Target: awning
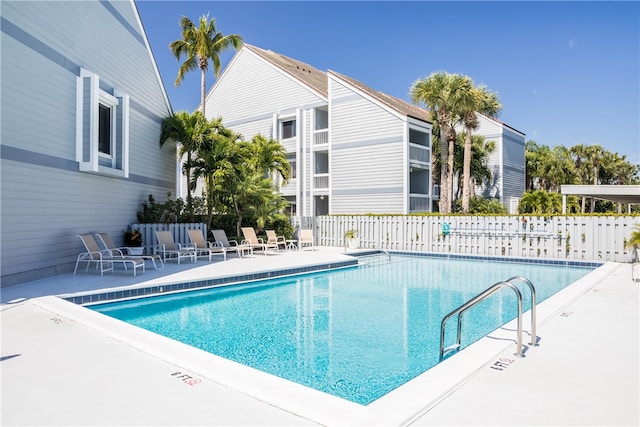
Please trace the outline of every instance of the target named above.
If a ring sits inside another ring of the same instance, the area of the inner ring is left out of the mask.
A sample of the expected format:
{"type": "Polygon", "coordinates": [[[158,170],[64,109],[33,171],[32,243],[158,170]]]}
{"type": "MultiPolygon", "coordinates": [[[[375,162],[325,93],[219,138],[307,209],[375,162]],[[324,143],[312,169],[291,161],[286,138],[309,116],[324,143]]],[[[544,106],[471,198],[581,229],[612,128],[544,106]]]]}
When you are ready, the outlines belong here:
{"type": "Polygon", "coordinates": [[[640,185],[561,185],[561,191],[563,202],[563,214],[566,214],[566,196],[572,195],[610,201],[617,203],[640,204],[640,185]]]}

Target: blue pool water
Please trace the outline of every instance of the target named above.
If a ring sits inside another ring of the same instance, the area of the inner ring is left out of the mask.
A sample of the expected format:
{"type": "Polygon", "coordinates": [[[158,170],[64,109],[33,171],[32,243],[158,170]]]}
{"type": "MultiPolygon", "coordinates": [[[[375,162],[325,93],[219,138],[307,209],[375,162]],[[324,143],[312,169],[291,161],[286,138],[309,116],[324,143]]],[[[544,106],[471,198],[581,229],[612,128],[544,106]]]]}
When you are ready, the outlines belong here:
{"type": "MultiPolygon", "coordinates": [[[[422,373],[438,363],[441,319],[448,313],[493,284],[516,275],[527,277],[536,286],[539,303],[589,272],[592,268],[402,256],[393,256],[390,262],[375,262],[359,267],[123,302],[98,305],[90,308],[110,316],[223,357],[360,404],[367,404],[422,373]]],[[[467,346],[517,316],[517,305],[512,290],[504,289],[467,312],[464,316],[462,346],[467,346]]],[[[448,322],[446,346],[454,343],[455,337],[455,322],[448,322]]],[[[530,294],[525,285],[518,283],[524,297],[524,311],[530,307],[530,294]]]]}

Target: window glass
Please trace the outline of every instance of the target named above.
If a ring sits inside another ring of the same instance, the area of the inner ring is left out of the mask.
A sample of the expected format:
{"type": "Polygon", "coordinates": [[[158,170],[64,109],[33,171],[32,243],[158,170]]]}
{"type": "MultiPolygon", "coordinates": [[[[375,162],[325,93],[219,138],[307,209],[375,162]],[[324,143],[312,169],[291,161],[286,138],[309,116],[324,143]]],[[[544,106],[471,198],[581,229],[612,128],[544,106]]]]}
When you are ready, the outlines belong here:
{"type": "Polygon", "coordinates": [[[111,155],[111,108],[108,107],[102,104],[99,104],[99,129],[98,133],[99,147],[99,152],[103,154],[111,155]]]}
{"type": "Polygon", "coordinates": [[[290,121],[286,121],[282,122],[282,139],[292,138],[296,137],[296,121],[294,120],[288,120],[290,121]]]}
{"type": "Polygon", "coordinates": [[[297,162],[296,155],[294,154],[287,154],[287,158],[289,162],[290,166],[290,179],[295,179],[297,176],[297,162]]]}

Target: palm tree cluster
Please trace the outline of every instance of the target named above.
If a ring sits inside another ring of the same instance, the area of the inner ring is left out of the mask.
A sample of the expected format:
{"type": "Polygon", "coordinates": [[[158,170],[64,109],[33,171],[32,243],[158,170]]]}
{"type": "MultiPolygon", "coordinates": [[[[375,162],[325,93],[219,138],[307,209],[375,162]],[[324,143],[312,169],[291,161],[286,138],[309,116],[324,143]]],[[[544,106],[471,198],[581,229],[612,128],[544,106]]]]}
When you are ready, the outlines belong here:
{"type": "MultiPolygon", "coordinates": [[[[627,185],[640,184],[640,165],[635,165],[628,161],[625,155],[610,152],[599,145],[585,145],[579,144],[569,148],[561,145],[551,148],[529,139],[525,145],[526,179],[527,192],[522,198],[527,199],[529,193],[537,191],[552,193],[559,193],[561,184],[605,185],[627,185]]],[[[611,204],[590,199],[590,212],[611,210],[611,204]]],[[[583,197],[579,206],[574,206],[574,210],[582,213],[586,212],[586,198],[583,197]]],[[[617,208],[619,214],[623,208],[619,203],[617,208]]]]}
{"type": "Polygon", "coordinates": [[[236,232],[239,236],[243,221],[255,222],[258,229],[277,220],[286,221],[284,214],[287,203],[282,197],[273,178],[275,177],[284,185],[290,177],[290,167],[284,147],[276,140],[266,138],[259,134],[255,136],[249,141],[244,141],[241,135],[225,127],[222,123],[222,119],[207,120],[199,110],[191,114],[183,111],[175,114],[163,120],[160,141],[161,146],[167,143],[178,143],[178,157],[183,161],[183,172],[187,178],[187,211],[191,208],[193,201],[192,193],[196,188],[199,181],[204,183],[203,193],[209,226],[213,225],[214,215],[233,216],[235,219],[236,232]]]}
{"type": "Polygon", "coordinates": [[[461,126],[465,128],[462,168],[462,181],[461,208],[464,213],[469,212],[469,202],[472,195],[472,171],[474,144],[472,134],[478,125],[477,112],[489,117],[496,117],[500,112],[502,107],[496,94],[490,91],[483,85],[476,85],[470,77],[459,74],[452,74],[444,72],[436,72],[426,78],[417,80],[411,87],[410,94],[413,101],[416,105],[423,105],[431,112],[434,128],[438,129],[437,139],[440,147],[440,198],[439,209],[440,213],[447,214],[452,212],[453,198],[453,186],[455,173],[455,159],[457,135],[456,127],[461,126]]]}

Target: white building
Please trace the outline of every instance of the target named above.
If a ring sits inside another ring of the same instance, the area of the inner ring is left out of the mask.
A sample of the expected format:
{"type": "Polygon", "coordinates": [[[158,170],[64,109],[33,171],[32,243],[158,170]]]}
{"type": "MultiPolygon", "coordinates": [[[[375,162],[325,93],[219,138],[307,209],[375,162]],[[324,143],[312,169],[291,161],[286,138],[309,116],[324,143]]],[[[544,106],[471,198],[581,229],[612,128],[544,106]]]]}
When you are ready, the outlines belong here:
{"type": "MultiPolygon", "coordinates": [[[[279,140],[287,150],[292,168],[292,179],[281,190],[291,204],[293,215],[309,216],[327,214],[392,213],[430,212],[435,200],[431,178],[431,125],[428,111],[370,88],[360,82],[331,70],[324,72],[309,65],[268,50],[246,44],[235,55],[208,94],[205,102],[207,118],[222,117],[225,126],[243,135],[247,140],[258,134],[279,140]]],[[[496,120],[481,116],[475,133],[495,141],[496,149],[490,157],[488,165],[493,173],[493,182],[486,188],[477,188],[477,194],[499,198],[507,207],[519,198],[525,187],[524,154],[524,134],[496,120]]]]}
{"type": "MultiPolygon", "coordinates": [[[[492,173],[492,181],[489,186],[476,187],[476,194],[486,197],[495,198],[501,201],[511,214],[516,214],[518,202],[525,189],[525,134],[498,120],[489,118],[481,114],[477,114],[479,125],[473,134],[482,136],[488,141],[495,141],[495,150],[490,154],[487,165],[492,173]]],[[[460,131],[465,131],[461,127],[460,131]]]]}
{"type": "Polygon", "coordinates": [[[162,195],[175,191],[176,144],[169,144],[161,149],[158,144],[162,120],[171,114],[171,109],[135,5],[132,1],[73,2],[63,1],[3,1],[1,20],[1,139],[0,156],[1,182],[1,285],[5,286],[73,270],[77,255],[85,250],[77,234],[92,232],[108,232],[119,245],[129,224],[135,222],[140,203],[150,194],[162,195]]]}
{"type": "Polygon", "coordinates": [[[397,214],[431,210],[431,128],[427,111],[369,88],[357,81],[333,71],[323,72],[311,66],[276,53],[245,44],[235,55],[208,94],[206,100],[207,118],[222,117],[225,125],[249,139],[258,133],[279,140],[287,150],[292,167],[292,179],[281,190],[292,206],[292,214],[305,216],[327,214],[384,212],[397,214]]]}

